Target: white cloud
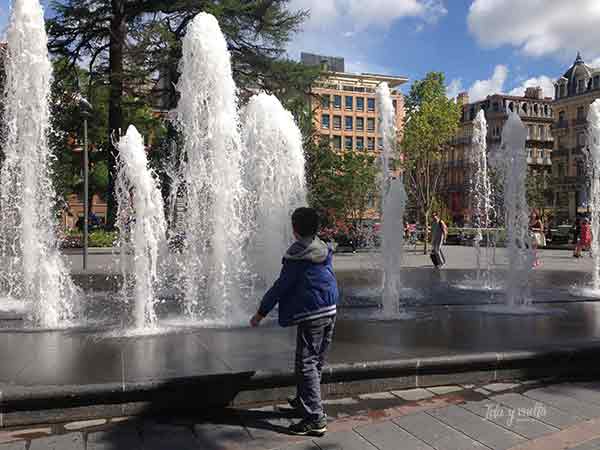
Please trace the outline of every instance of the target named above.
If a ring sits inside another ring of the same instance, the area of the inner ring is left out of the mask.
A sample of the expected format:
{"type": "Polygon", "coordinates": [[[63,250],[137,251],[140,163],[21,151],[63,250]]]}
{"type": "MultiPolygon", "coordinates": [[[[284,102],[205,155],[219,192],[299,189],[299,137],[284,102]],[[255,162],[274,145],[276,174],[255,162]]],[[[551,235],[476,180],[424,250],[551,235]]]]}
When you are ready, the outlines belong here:
{"type": "Polygon", "coordinates": [[[513,46],[532,56],[554,55],[572,58],[579,49],[589,58],[600,58],[600,26],[600,0],[473,0],[468,16],[468,28],[483,46],[494,47],[505,45],[513,46]]]}
{"type": "Polygon", "coordinates": [[[463,91],[462,79],[458,78],[459,79],[453,79],[450,84],[446,87],[446,94],[448,98],[453,99],[457,97],[459,93],[463,91]]]}
{"type": "Polygon", "coordinates": [[[509,95],[517,96],[521,96],[525,94],[525,89],[529,87],[542,87],[544,96],[547,97],[554,97],[554,90],[553,79],[547,76],[543,75],[542,76],[530,78],[525,81],[519,86],[513,89],[509,93],[509,95]]]}
{"type": "Polygon", "coordinates": [[[508,76],[508,68],[504,65],[497,65],[495,68],[491,78],[484,80],[477,80],[468,90],[470,103],[485,99],[489,95],[502,92],[508,76]]]}
{"type": "Polygon", "coordinates": [[[446,15],[447,11],[442,0],[369,0],[368,7],[365,7],[365,0],[291,0],[289,5],[291,10],[306,10],[311,13],[304,29],[311,30],[335,27],[340,23],[355,29],[362,30],[370,26],[387,26],[399,19],[406,17],[419,18],[429,23],[434,23],[442,16],[446,15]]]}
{"type": "Polygon", "coordinates": [[[434,24],[447,13],[443,0],[371,0],[367,2],[363,0],[290,0],[289,7],[293,10],[308,10],[310,15],[303,25],[302,31],[293,37],[287,48],[288,54],[291,58],[297,59],[300,52],[304,51],[345,58],[348,71],[361,67],[375,73],[377,66],[371,63],[370,58],[373,49],[381,45],[390,26],[397,21],[403,19],[411,19],[416,22],[416,33],[420,25],[434,24]]]}

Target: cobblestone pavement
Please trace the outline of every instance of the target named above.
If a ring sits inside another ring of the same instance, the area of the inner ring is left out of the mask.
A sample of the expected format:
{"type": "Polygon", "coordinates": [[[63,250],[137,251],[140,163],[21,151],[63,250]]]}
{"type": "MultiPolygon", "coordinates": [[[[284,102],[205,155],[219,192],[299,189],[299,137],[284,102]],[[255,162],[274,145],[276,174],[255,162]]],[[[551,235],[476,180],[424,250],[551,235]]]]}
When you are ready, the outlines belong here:
{"type": "Polygon", "coordinates": [[[26,429],[0,431],[0,450],[116,450],[229,450],[439,450],[501,449],[506,450],[600,450],[600,382],[553,383],[549,379],[519,383],[498,383],[482,386],[445,386],[370,394],[356,397],[327,400],[326,406],[330,419],[328,432],[324,438],[299,438],[286,434],[287,426],[295,420],[293,412],[281,405],[264,405],[251,409],[218,411],[204,417],[116,418],[38,426],[26,429]]]}

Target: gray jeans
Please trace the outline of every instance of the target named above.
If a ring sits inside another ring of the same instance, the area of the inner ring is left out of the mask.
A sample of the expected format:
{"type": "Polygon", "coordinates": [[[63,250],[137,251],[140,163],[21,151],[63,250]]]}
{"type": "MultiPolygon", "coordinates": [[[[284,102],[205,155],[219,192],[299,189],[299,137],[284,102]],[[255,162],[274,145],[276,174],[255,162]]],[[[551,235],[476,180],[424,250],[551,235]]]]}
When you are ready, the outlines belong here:
{"type": "Polygon", "coordinates": [[[299,399],[307,419],[317,421],[323,419],[325,415],[322,404],[320,384],[323,365],[327,351],[332,341],[335,324],[335,316],[331,316],[300,323],[297,328],[297,335],[295,369],[297,381],[297,398],[299,399]]]}
{"type": "Polygon", "coordinates": [[[432,253],[433,253],[437,254],[439,258],[442,265],[446,263],[446,259],[443,250],[443,241],[435,241],[433,242],[432,243],[432,253]]]}

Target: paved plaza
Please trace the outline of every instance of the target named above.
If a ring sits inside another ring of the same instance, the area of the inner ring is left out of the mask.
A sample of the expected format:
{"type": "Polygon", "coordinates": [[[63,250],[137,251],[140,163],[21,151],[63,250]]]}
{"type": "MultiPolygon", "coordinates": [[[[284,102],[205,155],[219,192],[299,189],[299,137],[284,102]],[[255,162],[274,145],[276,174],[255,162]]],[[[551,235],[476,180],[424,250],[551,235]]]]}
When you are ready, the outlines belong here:
{"type": "Polygon", "coordinates": [[[483,385],[453,385],[381,392],[326,400],[326,408],[329,416],[328,433],[322,438],[289,436],[286,429],[297,417],[287,406],[279,404],[265,404],[243,409],[225,409],[212,412],[208,415],[189,415],[137,419],[130,417],[98,418],[94,420],[50,424],[0,431],[0,450],[52,449],[61,450],[319,450],[600,450],[600,384],[587,382],[557,383],[550,380],[535,380],[521,383],[495,383],[483,385]]]}

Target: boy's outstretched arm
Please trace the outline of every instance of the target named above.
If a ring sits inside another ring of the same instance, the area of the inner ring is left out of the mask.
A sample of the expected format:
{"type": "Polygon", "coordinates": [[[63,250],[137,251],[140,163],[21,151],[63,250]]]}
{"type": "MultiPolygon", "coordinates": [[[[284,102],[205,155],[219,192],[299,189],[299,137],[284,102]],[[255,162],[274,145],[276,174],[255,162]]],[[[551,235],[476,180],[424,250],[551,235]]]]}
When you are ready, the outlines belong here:
{"type": "Polygon", "coordinates": [[[251,318],[250,322],[251,326],[255,327],[259,325],[262,320],[268,315],[279,301],[283,298],[294,288],[298,275],[297,271],[294,270],[293,264],[284,262],[279,278],[274,283],[264,296],[257,313],[251,318]]]}

